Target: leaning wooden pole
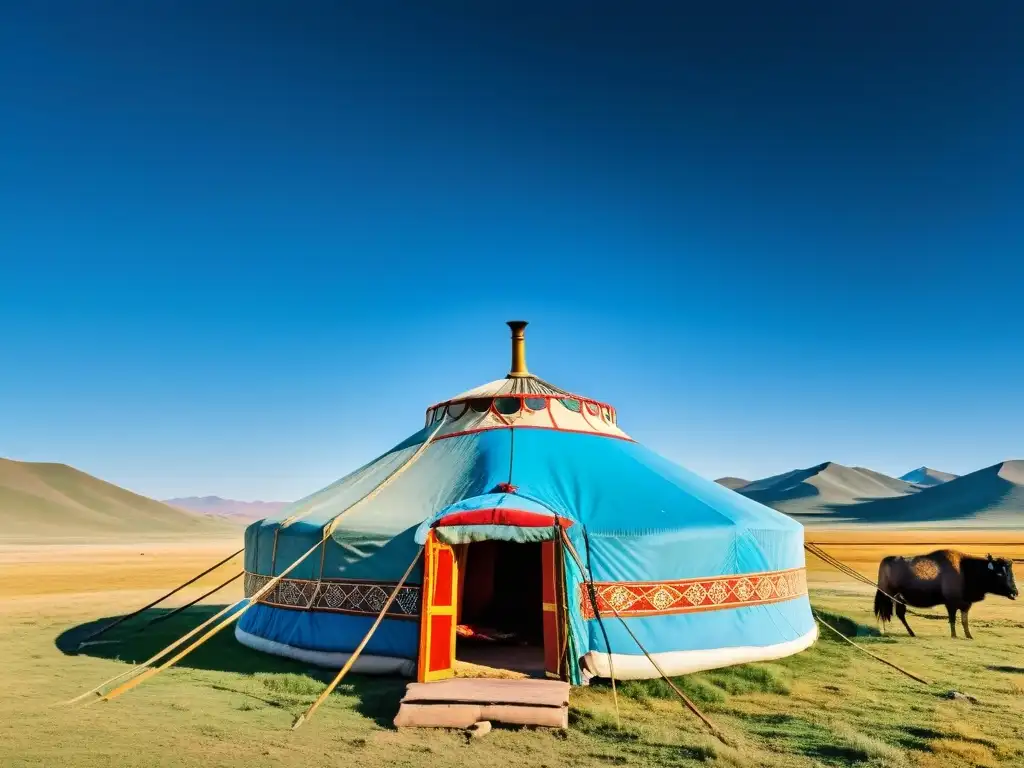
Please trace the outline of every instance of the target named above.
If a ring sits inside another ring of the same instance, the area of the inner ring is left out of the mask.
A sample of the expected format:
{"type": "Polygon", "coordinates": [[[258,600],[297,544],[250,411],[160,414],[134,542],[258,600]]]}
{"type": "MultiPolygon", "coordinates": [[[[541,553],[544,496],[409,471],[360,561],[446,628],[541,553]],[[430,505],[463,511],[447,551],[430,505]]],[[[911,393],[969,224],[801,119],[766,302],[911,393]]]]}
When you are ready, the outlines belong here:
{"type": "Polygon", "coordinates": [[[714,735],[724,742],[725,739],[721,732],[708,717],[703,714],[690,698],[681,691],[642,644],[625,620],[614,607],[610,606],[615,615],[654,668],[688,708],[709,728],[714,735]]]}
{"type": "Polygon", "coordinates": [[[244,548],[235,552],[157,599],[131,613],[121,617],[83,639],[78,645],[79,650],[110,630],[128,620],[157,605],[226,563],[244,551],[244,548]]]}
{"type": "Polygon", "coordinates": [[[165,655],[190,639],[234,608],[241,604],[242,599],[226,607],[169,645],[147,660],[124,672],[109,679],[78,696],[64,703],[69,704],[74,704],[94,694],[98,694],[103,688],[131,675],[141,672],[151,664],[157,661],[165,655]]]}
{"type": "Polygon", "coordinates": [[[253,603],[249,603],[233,613],[216,626],[209,630],[193,643],[164,662],[157,666],[148,668],[136,677],[132,678],[101,697],[100,701],[109,701],[119,696],[176,663],[216,634],[225,627],[238,620],[245,611],[253,603]]]}
{"type": "Polygon", "coordinates": [[[618,701],[613,656],[611,649],[609,637],[603,623],[600,612],[593,580],[589,577],[580,557],[564,529],[559,526],[563,546],[568,550],[578,569],[585,585],[589,596],[594,614],[605,641],[609,667],[609,671],[616,724],[616,728],[621,730],[621,719],[618,701]]]}
{"type": "MultiPolygon", "coordinates": [[[[410,466],[420,458],[443,426],[448,422],[445,417],[412,456],[369,492],[336,515],[324,526],[321,539],[292,563],[280,574],[271,579],[253,595],[245,599],[242,606],[187,647],[157,667],[149,668],[137,676],[130,679],[105,695],[99,700],[108,701],[121,695],[176,663],[224,628],[237,620],[271,590],[329,538],[337,527],[342,517],[359,505],[373,498],[410,466]]],[[[164,657],[168,652],[182,643],[185,637],[160,652],[149,661],[137,668],[147,667],[153,661],[164,657]]],[[[237,607],[237,602],[234,606],[230,606],[214,618],[219,618],[228,610],[237,607]]],[[[194,637],[198,629],[189,634],[194,637]]]]}
{"type": "MultiPolygon", "coordinates": [[[[104,701],[110,701],[176,663],[220,631],[237,620],[250,608],[255,605],[283,579],[315,551],[330,534],[326,534],[277,576],[273,578],[251,596],[245,599],[240,607],[184,649],[156,667],[149,667],[153,661],[164,657],[174,647],[180,646],[181,640],[165,649],[141,666],[148,667],[145,671],[123,683],[100,698],[104,701]]],[[[239,606],[237,603],[218,614],[217,618],[223,616],[230,608],[239,606]]]]}
{"type": "Polygon", "coordinates": [[[317,708],[322,704],[335,689],[352,667],[381,623],[390,607],[418,562],[423,551],[421,547],[385,603],[374,623],[339,672],[317,699],[310,706],[293,724],[292,729],[296,729],[312,717],[317,708]]]}

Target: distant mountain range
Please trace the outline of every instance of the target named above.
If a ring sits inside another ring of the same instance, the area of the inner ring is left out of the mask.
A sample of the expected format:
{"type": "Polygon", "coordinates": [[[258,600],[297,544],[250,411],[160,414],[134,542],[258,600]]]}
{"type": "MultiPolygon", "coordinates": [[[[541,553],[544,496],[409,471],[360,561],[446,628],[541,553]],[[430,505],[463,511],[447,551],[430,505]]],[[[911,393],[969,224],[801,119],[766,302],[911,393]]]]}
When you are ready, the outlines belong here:
{"type": "MultiPolygon", "coordinates": [[[[1005,461],[960,477],[922,466],[897,479],[862,467],[849,467],[830,462],[750,482],[736,477],[719,478],[718,483],[811,525],[888,524],[904,526],[1001,528],[1024,527],[1024,460],[1005,461]]],[[[127,540],[194,536],[238,536],[240,524],[273,515],[290,504],[282,501],[238,501],[214,496],[175,498],[165,503],[141,496],[63,464],[23,462],[0,458],[0,539],[16,541],[127,540]]]]}
{"type": "Polygon", "coordinates": [[[830,462],[739,485],[735,477],[720,478],[719,483],[808,524],[830,525],[856,523],[871,524],[930,525],[957,527],[1018,527],[1024,525],[1024,461],[1006,461],[960,477],[926,467],[914,470],[897,479],[862,467],[849,467],[830,462]]]}
{"type": "Polygon", "coordinates": [[[278,501],[242,501],[222,498],[217,496],[189,497],[166,499],[164,503],[187,511],[248,522],[265,518],[274,514],[290,504],[290,502],[278,501]]]}
{"type": "Polygon", "coordinates": [[[958,475],[944,472],[927,467],[920,467],[900,477],[901,480],[924,487],[939,485],[945,482],[956,479],[958,475]]]}
{"type": "Polygon", "coordinates": [[[64,541],[84,539],[134,539],[156,537],[179,537],[193,535],[216,536],[238,536],[238,526],[227,521],[182,510],[129,491],[63,464],[24,462],[0,458],[0,538],[24,541],[64,541]]]}

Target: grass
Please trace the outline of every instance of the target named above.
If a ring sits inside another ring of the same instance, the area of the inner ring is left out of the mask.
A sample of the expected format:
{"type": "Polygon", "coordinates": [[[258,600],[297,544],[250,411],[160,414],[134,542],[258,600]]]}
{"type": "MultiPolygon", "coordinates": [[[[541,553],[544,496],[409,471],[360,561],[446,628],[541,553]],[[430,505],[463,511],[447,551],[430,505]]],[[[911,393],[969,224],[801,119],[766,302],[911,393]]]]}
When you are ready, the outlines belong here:
{"type": "MultiPolygon", "coordinates": [[[[825,632],[812,649],[787,659],[689,675],[675,681],[722,730],[726,741],[715,739],[679,702],[665,681],[635,681],[618,685],[618,725],[609,686],[574,689],[567,732],[499,728],[480,741],[446,731],[395,731],[390,725],[405,686],[401,680],[348,677],[308,724],[291,732],[292,721],[319,694],[332,672],[249,651],[224,632],[168,671],[112,703],[72,708],[54,706],[143,659],[210,614],[216,606],[199,606],[137,634],[128,623],[111,634],[121,642],[98,644],[74,654],[78,641],[107,618],[144,603],[232,550],[229,543],[195,546],[148,544],[142,547],[0,548],[0,766],[293,766],[350,762],[368,766],[475,766],[491,763],[536,766],[879,766],[908,767],[1024,765],[1024,669],[1019,650],[1024,639],[1024,617],[1018,604],[992,597],[971,612],[976,641],[950,640],[945,619],[910,618],[919,636],[915,641],[898,632],[881,637],[873,627],[870,590],[809,561],[812,600],[822,618],[871,650],[933,682],[922,687],[825,632]],[[951,689],[977,696],[978,704],[944,698],[951,689]]],[[[849,545],[837,533],[824,548],[871,576],[881,553],[928,549],[913,543],[849,545]]],[[[172,599],[171,606],[182,604],[227,576],[215,573],[172,599]]],[[[1020,542],[999,549],[1022,556],[1020,542]]]]}

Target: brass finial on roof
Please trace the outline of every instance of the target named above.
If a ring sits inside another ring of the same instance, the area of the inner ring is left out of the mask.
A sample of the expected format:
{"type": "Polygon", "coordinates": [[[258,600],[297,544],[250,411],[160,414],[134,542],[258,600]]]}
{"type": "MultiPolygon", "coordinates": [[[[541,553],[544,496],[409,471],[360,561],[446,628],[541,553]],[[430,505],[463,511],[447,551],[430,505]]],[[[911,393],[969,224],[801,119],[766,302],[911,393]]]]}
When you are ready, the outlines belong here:
{"type": "Polygon", "coordinates": [[[520,320],[506,321],[511,330],[512,346],[512,354],[511,367],[507,378],[523,378],[531,376],[527,369],[525,354],[525,328],[529,322],[520,320]]]}

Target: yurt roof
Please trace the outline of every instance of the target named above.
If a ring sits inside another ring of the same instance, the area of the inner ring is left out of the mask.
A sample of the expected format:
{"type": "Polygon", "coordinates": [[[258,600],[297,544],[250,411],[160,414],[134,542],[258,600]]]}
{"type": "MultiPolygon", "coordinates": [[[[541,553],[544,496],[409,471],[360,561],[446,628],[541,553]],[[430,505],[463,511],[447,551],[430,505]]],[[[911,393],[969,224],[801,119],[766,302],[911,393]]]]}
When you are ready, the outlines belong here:
{"type": "Polygon", "coordinates": [[[603,435],[629,439],[619,427],[616,409],[609,404],[562,389],[532,374],[527,370],[525,355],[525,321],[508,321],[512,336],[512,363],[506,377],[482,385],[430,406],[425,415],[425,425],[439,424],[439,437],[476,431],[514,426],[603,435]]]}

